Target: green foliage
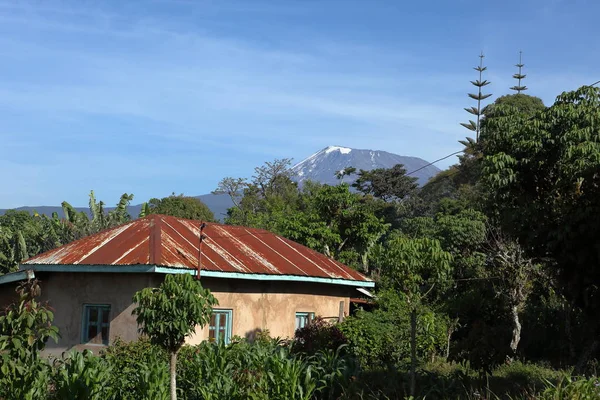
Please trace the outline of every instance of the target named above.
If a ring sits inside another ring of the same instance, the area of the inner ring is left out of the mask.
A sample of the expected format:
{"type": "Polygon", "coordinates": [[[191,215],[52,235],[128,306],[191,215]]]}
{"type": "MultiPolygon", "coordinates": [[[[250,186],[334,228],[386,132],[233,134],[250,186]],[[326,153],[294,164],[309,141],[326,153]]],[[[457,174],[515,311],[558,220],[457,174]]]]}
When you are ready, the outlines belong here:
{"type": "Polygon", "coordinates": [[[135,294],[133,300],[137,305],[133,312],[140,327],[140,332],[148,336],[152,343],[160,346],[169,352],[177,352],[185,342],[185,338],[194,333],[196,328],[205,326],[210,320],[212,306],[219,304],[208,289],[202,288],[200,281],[187,274],[178,274],[174,275],[168,274],[162,284],[157,288],[144,288],[135,294]]]}
{"type": "Polygon", "coordinates": [[[137,341],[128,343],[118,340],[103,351],[101,356],[110,367],[112,371],[108,379],[113,395],[112,400],[138,400],[142,399],[155,400],[169,399],[169,388],[168,355],[161,347],[152,345],[149,339],[142,338],[137,341]]]}
{"type": "Polygon", "coordinates": [[[58,340],[58,329],[52,325],[53,315],[48,306],[40,303],[36,299],[40,293],[38,281],[25,281],[17,287],[20,299],[7,307],[0,316],[0,398],[32,400],[45,398],[48,386],[49,372],[49,365],[40,356],[40,352],[44,349],[48,339],[58,340]]]}
{"type": "Polygon", "coordinates": [[[469,93],[468,96],[477,101],[477,107],[464,108],[466,111],[477,117],[476,121],[471,120],[467,123],[461,123],[462,126],[476,133],[476,143],[479,139],[480,131],[481,127],[480,122],[482,114],[481,102],[492,95],[490,94],[482,94],[482,88],[490,84],[488,80],[483,80],[482,75],[487,68],[483,66],[483,59],[484,57],[483,52],[480,56],[480,65],[474,68],[479,74],[479,79],[471,82],[478,89],[478,93],[474,94],[469,93]]]}
{"type": "Polygon", "coordinates": [[[366,198],[350,191],[349,185],[343,184],[336,186],[323,185],[306,181],[302,190],[298,190],[297,185],[289,179],[289,172],[284,171],[271,165],[267,170],[272,171],[259,174],[262,178],[247,185],[238,206],[230,209],[226,223],[243,225],[270,230],[346,263],[360,268],[365,272],[369,272],[367,258],[371,248],[382,235],[388,230],[388,226],[378,214],[383,201],[371,198],[366,198]],[[278,183],[267,183],[265,176],[278,183]]]}
{"type": "MultiPolygon", "coordinates": [[[[410,360],[410,314],[411,308],[406,299],[391,291],[378,292],[378,308],[371,312],[358,311],[355,316],[349,317],[340,325],[340,329],[349,342],[349,350],[357,359],[362,367],[369,370],[390,367],[405,368],[410,360]]],[[[448,323],[447,319],[443,314],[437,313],[425,306],[420,306],[417,313],[417,357],[422,360],[432,360],[442,355],[446,346],[448,323]]]]}
{"type": "Polygon", "coordinates": [[[135,293],[133,300],[137,305],[133,312],[140,327],[140,332],[148,336],[151,342],[165,349],[170,355],[170,400],[176,400],[176,372],[177,354],[184,344],[187,337],[194,333],[197,327],[201,328],[209,323],[213,306],[218,304],[217,300],[208,289],[202,288],[200,281],[187,274],[171,275],[169,274],[158,288],[145,288],[135,293]]]}
{"type": "Polygon", "coordinates": [[[518,113],[528,117],[533,117],[538,113],[544,111],[546,107],[541,99],[537,97],[523,94],[511,94],[498,97],[493,103],[486,106],[483,112],[486,115],[482,125],[483,130],[493,128],[487,124],[491,119],[504,116],[507,112],[514,113],[518,113]]]}
{"type": "Polygon", "coordinates": [[[65,216],[65,222],[72,227],[74,235],[69,241],[93,234],[125,223],[131,220],[131,216],[127,213],[127,207],[133,199],[133,195],[125,193],[120,198],[115,208],[109,212],[105,212],[104,207],[104,202],[96,200],[93,190],[89,195],[89,207],[91,218],[84,212],[78,212],[70,204],[65,201],[62,204],[63,212],[65,216]]]}
{"type": "Polygon", "coordinates": [[[133,195],[123,194],[120,199],[115,209],[105,213],[103,201],[97,202],[92,190],[89,203],[91,219],[85,212],[78,212],[67,202],[62,203],[65,219],[60,219],[56,213],[49,217],[35,212],[31,215],[25,211],[10,210],[0,217],[0,274],[16,271],[21,262],[28,258],[50,250],[75,240],[127,222],[131,219],[127,211],[128,204],[133,199],[133,195]]]}
{"type": "Polygon", "coordinates": [[[518,95],[519,94],[523,91],[527,90],[528,88],[524,85],[522,85],[521,81],[527,76],[521,72],[524,65],[522,62],[522,52],[519,52],[519,63],[515,65],[518,69],[518,73],[514,74],[512,77],[518,81],[518,84],[510,88],[510,89],[516,91],[518,95]]]}
{"type": "Polygon", "coordinates": [[[54,248],[70,240],[70,230],[68,226],[56,218],[49,218],[45,216],[31,215],[27,212],[10,210],[0,217],[0,274],[15,271],[20,263],[29,257],[54,248]]]}
{"type": "Polygon", "coordinates": [[[512,393],[517,394],[538,393],[544,390],[548,383],[560,381],[563,372],[550,369],[541,365],[516,361],[506,364],[500,365],[494,370],[489,384],[496,393],[512,393]]]}
{"type": "Polygon", "coordinates": [[[352,187],[357,188],[361,193],[372,195],[385,201],[398,201],[403,199],[414,192],[418,186],[416,183],[417,178],[406,176],[406,170],[401,163],[391,168],[387,169],[381,168],[368,171],[359,170],[358,177],[352,187]]]}
{"type": "Polygon", "coordinates": [[[54,364],[52,382],[53,389],[52,398],[59,399],[88,400],[95,400],[109,398],[110,388],[110,377],[112,373],[110,365],[104,359],[94,356],[92,352],[86,349],[82,352],[76,351],[72,351],[68,353],[63,353],[62,358],[55,360],[54,364]]]}
{"type": "Polygon", "coordinates": [[[520,239],[536,256],[543,257],[551,256],[556,260],[555,267],[564,291],[591,315],[596,315],[600,307],[600,293],[596,285],[591,284],[600,280],[600,245],[597,241],[590,244],[588,239],[600,237],[600,177],[597,172],[600,168],[600,88],[582,87],[576,91],[562,94],[551,107],[534,116],[528,118],[510,108],[498,109],[502,116],[490,120],[490,133],[486,137],[486,156],[484,162],[484,180],[494,194],[490,205],[497,214],[503,228],[520,239]]]}
{"type": "Polygon", "coordinates": [[[356,371],[356,366],[348,359],[340,356],[338,352],[333,351],[319,352],[311,356],[298,356],[280,342],[274,340],[268,341],[263,340],[251,344],[243,340],[227,346],[222,343],[206,343],[193,347],[184,347],[181,353],[178,373],[181,378],[182,393],[189,399],[234,399],[328,399],[334,399],[342,384],[346,383],[356,371]]]}
{"type": "Polygon", "coordinates": [[[556,384],[548,382],[549,386],[542,394],[539,398],[542,400],[591,400],[600,398],[600,382],[597,377],[577,379],[573,379],[567,376],[565,376],[561,381],[556,384]]]}
{"type": "Polygon", "coordinates": [[[294,350],[303,353],[312,355],[318,352],[327,351],[334,351],[347,344],[347,340],[337,324],[326,322],[322,317],[317,316],[308,324],[305,327],[297,329],[294,336],[295,341],[294,350]]]}
{"type": "Polygon", "coordinates": [[[446,199],[439,204],[439,212],[432,217],[421,217],[406,219],[401,226],[402,231],[414,238],[431,238],[439,241],[443,249],[453,254],[453,267],[460,270],[461,278],[470,275],[468,269],[477,267],[483,263],[482,247],[487,240],[487,231],[486,224],[489,219],[482,213],[468,208],[464,209],[459,202],[446,199]]]}
{"type": "Polygon", "coordinates": [[[383,287],[396,290],[408,299],[409,303],[418,304],[421,296],[425,295],[436,285],[440,288],[446,288],[451,271],[452,255],[443,250],[438,240],[429,238],[411,238],[400,235],[393,235],[385,243],[375,246],[372,255],[372,262],[381,271],[383,287]]]}
{"type": "Polygon", "coordinates": [[[206,221],[215,221],[214,213],[200,200],[196,198],[181,195],[177,196],[173,194],[173,195],[161,199],[153,198],[146,204],[149,204],[142,209],[145,217],[148,212],[152,214],[161,214],[181,218],[206,221]]]}

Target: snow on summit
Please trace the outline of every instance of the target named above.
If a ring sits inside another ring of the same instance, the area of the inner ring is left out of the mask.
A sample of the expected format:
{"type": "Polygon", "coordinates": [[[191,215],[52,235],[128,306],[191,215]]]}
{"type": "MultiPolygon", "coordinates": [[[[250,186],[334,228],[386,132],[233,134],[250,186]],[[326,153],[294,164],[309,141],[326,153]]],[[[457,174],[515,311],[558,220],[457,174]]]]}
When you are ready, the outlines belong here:
{"type": "MultiPolygon", "coordinates": [[[[416,157],[402,156],[382,151],[355,149],[339,146],[329,146],[308,157],[291,168],[295,180],[301,185],[303,181],[310,180],[336,186],[341,182],[336,176],[338,172],[352,166],[358,170],[370,170],[378,168],[389,168],[402,163],[408,172],[423,168],[412,175],[418,178],[418,182],[422,185],[439,172],[438,168],[432,165],[428,166],[428,162],[416,157]]],[[[356,175],[344,177],[343,182],[351,183],[356,179],[356,175]]]]}
{"type": "Polygon", "coordinates": [[[353,149],[343,147],[335,146],[330,146],[325,149],[324,150],[326,154],[330,153],[334,151],[338,151],[343,154],[349,154],[352,150],[353,149]]]}

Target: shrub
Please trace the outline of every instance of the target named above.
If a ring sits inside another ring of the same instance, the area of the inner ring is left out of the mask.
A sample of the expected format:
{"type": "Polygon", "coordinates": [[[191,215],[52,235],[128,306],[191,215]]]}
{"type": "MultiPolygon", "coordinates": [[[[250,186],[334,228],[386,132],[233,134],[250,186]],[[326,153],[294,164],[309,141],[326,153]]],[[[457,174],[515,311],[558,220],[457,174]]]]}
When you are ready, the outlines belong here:
{"type": "Polygon", "coordinates": [[[36,299],[40,294],[40,289],[37,280],[29,280],[19,285],[16,290],[20,297],[18,301],[8,306],[0,316],[0,399],[20,399],[29,400],[46,398],[50,365],[40,357],[40,351],[44,350],[47,340],[52,337],[56,342],[58,335],[58,329],[52,325],[53,314],[47,304],[40,303],[36,299]]]}
{"type": "Polygon", "coordinates": [[[507,364],[501,365],[494,370],[491,377],[489,377],[489,387],[496,393],[509,393],[515,395],[523,395],[541,392],[549,382],[557,382],[561,380],[563,373],[537,364],[525,363],[518,361],[507,364]]]}
{"type": "MultiPolygon", "coordinates": [[[[358,311],[355,316],[347,318],[339,327],[348,340],[350,352],[356,356],[363,368],[379,370],[394,366],[402,369],[408,365],[410,360],[410,317],[409,308],[405,301],[396,294],[389,292],[381,292],[379,296],[377,309],[370,312],[358,311]]],[[[422,361],[430,361],[445,348],[447,341],[447,318],[425,307],[420,307],[417,312],[417,356],[422,361]]]]}
{"type": "Polygon", "coordinates": [[[340,355],[342,348],[335,351],[330,350],[317,352],[313,355],[291,352],[295,345],[289,346],[279,340],[263,340],[252,343],[244,340],[228,345],[221,343],[203,343],[197,346],[187,346],[182,349],[178,366],[178,375],[180,379],[180,386],[187,399],[220,400],[230,399],[234,400],[249,399],[335,399],[341,390],[355,373],[355,366],[352,359],[340,355]]]}
{"type": "Polygon", "coordinates": [[[94,356],[91,351],[87,350],[82,352],[74,351],[67,353],[63,353],[62,358],[55,360],[52,381],[54,389],[52,395],[53,398],[60,399],[79,399],[94,400],[107,398],[111,391],[110,382],[111,368],[105,359],[94,356]]]}
{"type": "Polygon", "coordinates": [[[321,317],[317,317],[303,328],[296,329],[295,336],[294,350],[306,354],[313,355],[320,351],[335,351],[348,342],[344,334],[337,325],[327,322],[321,317]]]}
{"type": "Polygon", "coordinates": [[[117,339],[114,344],[105,349],[101,356],[110,367],[112,371],[109,377],[109,384],[114,390],[113,400],[132,400],[145,399],[160,400],[169,398],[169,386],[168,357],[165,351],[159,347],[152,345],[148,339],[142,338],[136,342],[126,342],[117,339]]]}
{"type": "Polygon", "coordinates": [[[598,377],[573,379],[565,375],[559,382],[555,384],[551,382],[547,383],[548,387],[541,395],[540,399],[545,400],[585,400],[600,399],[600,381],[598,377]]]}

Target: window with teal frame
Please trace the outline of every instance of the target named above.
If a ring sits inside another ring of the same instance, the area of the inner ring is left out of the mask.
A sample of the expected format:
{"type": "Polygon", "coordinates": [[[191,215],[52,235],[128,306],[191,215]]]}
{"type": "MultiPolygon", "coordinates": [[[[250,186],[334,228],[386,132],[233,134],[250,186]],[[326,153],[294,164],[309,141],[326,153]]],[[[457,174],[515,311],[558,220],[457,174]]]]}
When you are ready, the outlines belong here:
{"type": "Polygon", "coordinates": [[[296,318],[296,323],[295,327],[296,330],[302,328],[303,328],[309,324],[310,320],[314,319],[314,312],[296,312],[295,316],[296,318]]]}
{"type": "Polygon", "coordinates": [[[83,307],[83,313],[81,342],[84,343],[109,345],[110,313],[110,305],[85,304],[83,307]]]}
{"type": "Polygon", "coordinates": [[[222,341],[228,345],[231,339],[232,323],[232,310],[213,309],[209,326],[209,342],[218,342],[222,341]]]}

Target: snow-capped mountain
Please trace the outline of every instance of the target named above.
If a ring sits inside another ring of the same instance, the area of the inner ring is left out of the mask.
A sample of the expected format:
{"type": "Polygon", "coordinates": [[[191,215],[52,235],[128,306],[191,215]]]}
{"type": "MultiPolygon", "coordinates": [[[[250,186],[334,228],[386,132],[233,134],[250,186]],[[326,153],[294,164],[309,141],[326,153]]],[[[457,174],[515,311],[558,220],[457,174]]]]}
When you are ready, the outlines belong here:
{"type": "MultiPolygon", "coordinates": [[[[380,168],[390,168],[398,164],[403,164],[405,169],[409,172],[423,168],[411,175],[417,177],[420,185],[424,184],[433,176],[437,174],[440,170],[421,158],[397,155],[385,151],[354,149],[337,146],[329,146],[310,156],[292,167],[295,178],[300,184],[306,180],[310,180],[333,185],[340,183],[336,176],[338,172],[348,167],[353,167],[357,170],[370,170],[380,168]]],[[[356,179],[356,175],[345,176],[343,182],[351,183],[356,179]]]]}
{"type": "MultiPolygon", "coordinates": [[[[428,162],[419,158],[402,156],[383,151],[361,150],[335,146],[330,146],[314,154],[292,167],[294,174],[294,179],[301,184],[304,180],[312,180],[326,184],[335,185],[341,183],[336,177],[337,172],[351,166],[357,169],[369,170],[377,168],[390,168],[398,164],[403,164],[408,173],[424,166],[424,168],[411,175],[418,178],[418,182],[421,186],[429,179],[440,171],[436,166],[426,166],[428,162]]],[[[197,197],[202,201],[213,211],[217,219],[223,219],[228,208],[234,206],[228,195],[205,194],[197,197]]],[[[38,213],[49,215],[56,211],[62,218],[63,212],[61,206],[41,206],[39,207],[23,207],[16,209],[31,212],[35,209],[38,213]]],[[[138,215],[142,204],[132,205],[127,209],[134,218],[138,215]]],[[[344,182],[351,183],[356,179],[356,175],[344,176],[344,182]]],[[[87,207],[76,208],[80,211],[89,212],[87,207]]],[[[0,209],[0,216],[7,210],[0,209]]],[[[112,208],[105,208],[106,212],[112,208]]]]}

